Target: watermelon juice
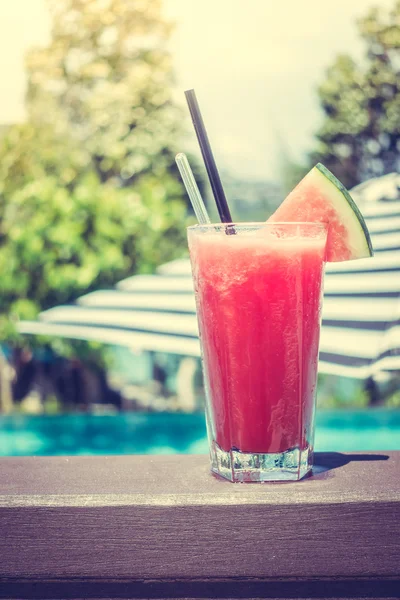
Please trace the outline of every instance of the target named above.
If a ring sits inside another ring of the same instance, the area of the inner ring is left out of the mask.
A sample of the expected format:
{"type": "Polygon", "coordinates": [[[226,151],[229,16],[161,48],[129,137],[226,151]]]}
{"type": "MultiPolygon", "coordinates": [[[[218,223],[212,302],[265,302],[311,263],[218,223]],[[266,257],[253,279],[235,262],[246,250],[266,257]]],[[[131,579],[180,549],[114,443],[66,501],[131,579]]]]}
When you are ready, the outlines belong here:
{"type": "Polygon", "coordinates": [[[298,223],[274,224],[235,224],[229,231],[224,225],[192,226],[188,231],[189,246],[194,280],[207,402],[206,412],[212,465],[212,470],[233,481],[258,481],[302,478],[312,467],[313,427],[321,314],[323,273],[327,232],[325,224],[298,223]]]}

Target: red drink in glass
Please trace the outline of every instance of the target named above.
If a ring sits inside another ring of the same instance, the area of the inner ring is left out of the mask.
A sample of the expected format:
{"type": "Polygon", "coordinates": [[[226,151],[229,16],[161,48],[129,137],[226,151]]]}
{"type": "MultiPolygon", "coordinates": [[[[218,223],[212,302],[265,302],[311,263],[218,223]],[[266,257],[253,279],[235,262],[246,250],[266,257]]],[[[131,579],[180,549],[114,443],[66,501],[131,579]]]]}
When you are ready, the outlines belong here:
{"type": "Polygon", "coordinates": [[[299,223],[261,224],[239,224],[229,229],[222,225],[195,226],[188,229],[189,246],[195,287],[207,401],[206,412],[212,467],[213,471],[233,481],[297,480],[304,476],[312,467],[315,399],[322,298],[322,288],[327,228],[322,224],[299,223]]]}

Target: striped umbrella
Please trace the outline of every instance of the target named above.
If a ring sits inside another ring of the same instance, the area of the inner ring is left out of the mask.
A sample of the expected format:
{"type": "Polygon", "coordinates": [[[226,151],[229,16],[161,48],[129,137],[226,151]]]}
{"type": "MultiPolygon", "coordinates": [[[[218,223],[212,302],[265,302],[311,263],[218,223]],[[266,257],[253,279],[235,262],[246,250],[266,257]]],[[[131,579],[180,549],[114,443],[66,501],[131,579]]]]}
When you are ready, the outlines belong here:
{"type": "MultiPolygon", "coordinates": [[[[375,258],[327,265],[320,350],[320,372],[364,379],[400,369],[400,175],[391,174],[367,182],[353,189],[352,193],[362,208],[370,231],[375,252],[375,258]]],[[[194,297],[189,261],[185,259],[171,262],[160,267],[156,275],[137,275],[121,281],[113,290],[99,291],[82,296],[72,305],[55,307],[40,314],[40,320],[35,322],[23,321],[19,323],[19,332],[29,334],[48,334],[57,336],[98,341],[110,344],[127,346],[135,350],[163,352],[196,357],[200,355],[194,297]]]]}

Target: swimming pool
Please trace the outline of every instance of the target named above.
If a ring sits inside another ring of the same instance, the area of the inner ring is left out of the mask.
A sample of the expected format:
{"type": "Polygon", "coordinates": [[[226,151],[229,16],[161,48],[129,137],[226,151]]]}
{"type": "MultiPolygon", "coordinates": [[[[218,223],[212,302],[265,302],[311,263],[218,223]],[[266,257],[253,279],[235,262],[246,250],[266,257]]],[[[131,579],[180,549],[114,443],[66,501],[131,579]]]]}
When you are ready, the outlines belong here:
{"type": "MultiPolygon", "coordinates": [[[[0,416],[0,456],[51,455],[155,454],[192,453],[207,453],[207,446],[204,416],[200,414],[167,414],[125,413],[113,416],[83,415],[31,416],[22,415],[0,416]]],[[[400,411],[380,410],[375,410],[352,412],[339,411],[319,412],[317,416],[316,438],[315,445],[317,451],[351,451],[400,450],[400,411]]]]}

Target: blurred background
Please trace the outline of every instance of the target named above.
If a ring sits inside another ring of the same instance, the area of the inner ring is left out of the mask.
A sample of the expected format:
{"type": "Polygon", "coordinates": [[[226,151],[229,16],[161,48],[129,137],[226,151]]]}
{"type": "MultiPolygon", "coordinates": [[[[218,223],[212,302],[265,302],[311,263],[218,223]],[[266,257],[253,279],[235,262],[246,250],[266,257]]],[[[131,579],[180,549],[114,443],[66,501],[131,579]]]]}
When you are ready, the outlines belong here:
{"type": "MultiPolygon", "coordinates": [[[[82,319],[71,330],[21,327],[22,322],[35,323],[42,311],[92,298],[89,293],[120,290],[120,296],[139,289],[148,275],[185,277],[187,262],[186,227],[195,221],[173,159],[178,151],[187,152],[211,213],[216,215],[182,92],[195,87],[235,219],[264,221],[317,160],[322,162],[349,188],[400,171],[400,3],[395,1],[337,0],[333,3],[252,0],[250,5],[238,0],[16,0],[0,5],[0,409],[0,454],[206,451],[203,411],[204,397],[198,352],[191,349],[197,333],[190,331],[180,346],[178,326],[175,342],[167,344],[152,334],[164,333],[169,316],[160,309],[146,338],[146,305],[141,305],[129,339],[122,322],[107,331],[104,310],[88,331],[82,319]]],[[[328,370],[319,380],[320,436],[316,448],[368,449],[371,445],[398,446],[400,397],[398,371],[379,382],[369,378],[341,376],[328,370]]],[[[398,281],[400,268],[392,274],[398,281]]]]}

